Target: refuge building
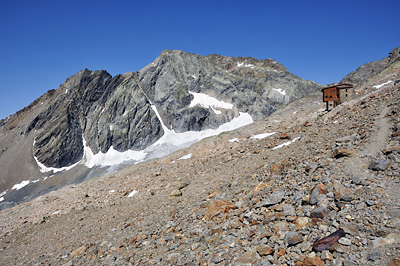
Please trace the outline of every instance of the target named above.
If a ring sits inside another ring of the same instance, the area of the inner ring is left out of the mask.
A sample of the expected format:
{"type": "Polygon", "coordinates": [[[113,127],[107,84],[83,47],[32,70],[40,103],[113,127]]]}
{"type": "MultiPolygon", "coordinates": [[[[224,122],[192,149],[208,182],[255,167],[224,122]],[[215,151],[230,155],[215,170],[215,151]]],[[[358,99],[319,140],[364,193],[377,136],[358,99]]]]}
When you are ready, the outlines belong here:
{"type": "Polygon", "coordinates": [[[352,99],[353,95],[353,85],[351,84],[338,84],[327,87],[326,87],[321,90],[323,93],[323,101],[326,102],[326,110],[329,111],[331,110],[338,105],[342,103],[351,99],[352,99]]]}

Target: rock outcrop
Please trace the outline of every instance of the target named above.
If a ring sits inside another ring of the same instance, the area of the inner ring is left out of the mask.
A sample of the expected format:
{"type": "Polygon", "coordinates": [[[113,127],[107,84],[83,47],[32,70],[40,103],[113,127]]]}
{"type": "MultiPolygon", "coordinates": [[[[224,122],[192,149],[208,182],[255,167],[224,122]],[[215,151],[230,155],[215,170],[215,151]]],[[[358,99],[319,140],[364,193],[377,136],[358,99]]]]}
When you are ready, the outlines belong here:
{"type": "Polygon", "coordinates": [[[393,79],[399,79],[398,73],[400,68],[400,46],[391,51],[387,57],[382,59],[378,61],[370,62],[362,65],[355,71],[353,71],[344,77],[339,83],[348,83],[353,84],[356,89],[362,89],[371,85],[369,82],[373,80],[375,82],[385,75],[393,75],[393,79]]]}

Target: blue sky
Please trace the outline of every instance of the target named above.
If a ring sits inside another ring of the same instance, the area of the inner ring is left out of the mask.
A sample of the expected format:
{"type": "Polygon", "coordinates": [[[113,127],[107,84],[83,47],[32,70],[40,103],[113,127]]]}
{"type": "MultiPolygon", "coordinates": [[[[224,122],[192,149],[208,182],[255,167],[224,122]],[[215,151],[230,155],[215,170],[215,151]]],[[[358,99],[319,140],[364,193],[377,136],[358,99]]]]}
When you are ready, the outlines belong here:
{"type": "Polygon", "coordinates": [[[0,120],[26,106],[50,89],[55,89],[70,76],[85,68],[92,70],[104,69],[113,75],[139,70],[153,61],[165,49],[175,49],[203,55],[216,54],[227,56],[251,56],[259,59],[272,58],[283,64],[289,71],[302,78],[326,84],[340,81],[344,76],[362,64],[384,58],[394,48],[400,46],[399,16],[400,4],[399,0],[361,1],[306,1],[267,0],[263,1],[207,1],[156,1],[83,0],[35,1],[0,0],[0,120]]]}

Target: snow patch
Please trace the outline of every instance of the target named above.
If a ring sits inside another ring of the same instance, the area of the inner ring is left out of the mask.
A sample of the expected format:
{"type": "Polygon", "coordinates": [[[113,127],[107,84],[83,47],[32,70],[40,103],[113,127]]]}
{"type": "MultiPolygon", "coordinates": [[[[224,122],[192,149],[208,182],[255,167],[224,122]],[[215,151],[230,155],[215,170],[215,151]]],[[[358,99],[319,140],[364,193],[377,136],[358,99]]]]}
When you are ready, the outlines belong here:
{"type": "Polygon", "coordinates": [[[83,157],[80,163],[83,163],[86,167],[91,168],[97,165],[102,166],[109,166],[119,164],[125,161],[130,160],[141,161],[145,158],[146,154],[144,151],[137,151],[129,150],[122,152],[115,150],[112,145],[109,150],[105,153],[100,152],[96,154],[93,153],[89,146],[86,145],[86,141],[82,135],[83,140],[84,152],[83,157]]]}
{"type": "Polygon", "coordinates": [[[0,202],[4,201],[4,197],[0,197],[0,202]]]}
{"type": "Polygon", "coordinates": [[[286,95],[286,91],[283,89],[279,89],[273,88],[273,90],[283,95],[286,95]]]}
{"type": "Polygon", "coordinates": [[[65,92],[66,95],[68,93],[68,89],[66,89],[65,92]]]}
{"type": "Polygon", "coordinates": [[[296,141],[301,137],[298,137],[290,141],[284,143],[280,145],[274,147],[272,150],[275,150],[281,148],[285,146],[287,146],[296,141]]]}
{"type": "Polygon", "coordinates": [[[0,197],[4,196],[7,192],[9,190],[5,190],[7,191],[4,191],[0,193],[0,197]]]}
{"type": "Polygon", "coordinates": [[[227,109],[231,109],[233,108],[233,104],[227,103],[223,101],[221,101],[215,98],[202,93],[197,93],[189,91],[189,93],[193,95],[195,97],[194,98],[190,104],[189,107],[193,107],[199,104],[203,107],[206,108],[210,108],[217,114],[221,114],[222,112],[221,111],[216,109],[217,108],[227,109]]]}
{"type": "Polygon", "coordinates": [[[15,184],[12,189],[13,190],[18,190],[28,185],[30,182],[29,180],[25,180],[18,184],[15,184]]]}
{"type": "Polygon", "coordinates": [[[255,66],[251,64],[246,64],[245,66],[244,62],[240,63],[237,63],[237,67],[250,67],[251,68],[255,66]]]}
{"type": "Polygon", "coordinates": [[[52,175],[43,177],[43,180],[45,180],[54,176],[54,174],[52,175]]]}
{"type": "Polygon", "coordinates": [[[185,155],[181,157],[178,159],[176,160],[183,160],[190,159],[192,156],[191,152],[190,154],[185,155]]]}
{"type": "Polygon", "coordinates": [[[388,81],[384,83],[377,85],[376,85],[372,87],[378,89],[392,82],[391,80],[389,81],[388,81]]]}
{"type": "Polygon", "coordinates": [[[240,140],[238,138],[234,138],[229,140],[228,141],[232,143],[234,142],[237,142],[237,144],[240,140]]]}
{"type": "Polygon", "coordinates": [[[134,190],[133,191],[129,193],[127,197],[129,198],[132,197],[140,191],[134,190]]]}
{"type": "Polygon", "coordinates": [[[36,156],[33,156],[36,162],[40,169],[39,169],[41,173],[44,173],[53,171],[54,173],[64,171],[66,171],[71,169],[80,163],[78,162],[70,166],[59,168],[50,167],[46,167],[45,165],[40,162],[36,156]]]}
{"type": "Polygon", "coordinates": [[[109,196],[110,195],[114,193],[116,191],[114,190],[109,190],[108,194],[109,192],[109,196]]]}
{"type": "Polygon", "coordinates": [[[265,138],[273,135],[277,133],[275,132],[269,132],[271,133],[266,133],[255,135],[250,138],[254,139],[263,139],[265,138]]]}
{"type": "Polygon", "coordinates": [[[152,150],[155,147],[167,144],[168,145],[179,146],[183,146],[184,144],[197,142],[205,138],[217,135],[223,132],[230,131],[252,123],[253,123],[253,119],[249,114],[240,112],[238,117],[234,118],[230,122],[223,124],[216,129],[209,129],[201,131],[189,131],[181,133],[177,133],[172,130],[167,129],[163,124],[164,134],[158,141],[148,148],[148,150],[152,150]]]}

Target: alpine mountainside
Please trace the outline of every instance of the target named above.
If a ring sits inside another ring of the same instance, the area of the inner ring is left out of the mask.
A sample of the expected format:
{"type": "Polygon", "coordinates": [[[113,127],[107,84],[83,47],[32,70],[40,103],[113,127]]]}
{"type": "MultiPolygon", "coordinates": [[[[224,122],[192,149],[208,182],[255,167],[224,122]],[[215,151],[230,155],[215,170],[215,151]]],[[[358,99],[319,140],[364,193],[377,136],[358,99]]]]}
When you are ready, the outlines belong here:
{"type": "MultiPolygon", "coordinates": [[[[281,64],[271,59],[259,60],[248,57],[226,57],[219,55],[202,56],[181,51],[172,51],[166,50],[153,62],[138,72],[131,72],[113,77],[104,70],[98,71],[83,70],[68,78],[58,89],[49,91],[22,110],[0,122],[0,191],[10,191],[13,186],[25,180],[38,181],[40,185],[51,173],[76,167],[75,173],[66,174],[57,174],[59,179],[81,180],[89,173],[81,168],[89,159],[89,155],[101,155],[111,151],[117,153],[141,151],[149,147],[166,134],[167,130],[178,133],[191,131],[200,132],[209,129],[215,129],[246,113],[252,121],[262,120],[287,103],[320,89],[321,85],[311,81],[306,81],[292,74],[281,64]],[[211,97],[227,105],[206,106],[201,104],[193,104],[196,97],[211,97]]],[[[97,161],[85,165],[91,167],[96,166],[97,161]]],[[[51,187],[60,182],[53,178],[51,187]]]]}

